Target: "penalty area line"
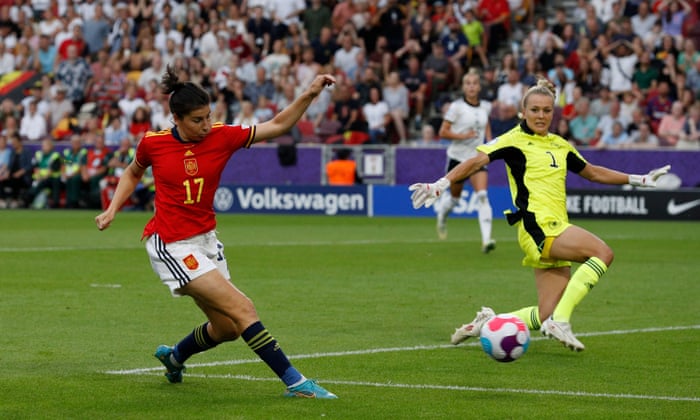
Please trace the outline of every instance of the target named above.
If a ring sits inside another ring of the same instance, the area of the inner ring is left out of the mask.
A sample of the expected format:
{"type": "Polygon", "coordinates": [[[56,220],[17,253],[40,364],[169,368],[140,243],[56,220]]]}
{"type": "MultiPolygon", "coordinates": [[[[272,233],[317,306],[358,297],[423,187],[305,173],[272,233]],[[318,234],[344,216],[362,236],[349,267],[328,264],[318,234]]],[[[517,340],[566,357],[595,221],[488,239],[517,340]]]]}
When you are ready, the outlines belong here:
{"type": "MultiPolygon", "coordinates": [[[[327,357],[339,357],[397,352],[431,350],[454,348],[460,347],[449,344],[442,345],[422,345],[403,347],[398,347],[367,349],[331,352],[292,355],[288,355],[289,360],[311,359],[327,357]]],[[[659,332],[689,330],[700,329],[700,325],[691,325],[688,326],[652,327],[639,329],[621,330],[617,330],[598,332],[578,333],[577,337],[588,337],[659,332]]],[[[259,358],[242,359],[202,363],[188,363],[187,366],[191,368],[200,367],[211,367],[259,363],[263,362],[259,358]]],[[[137,375],[155,371],[160,371],[163,367],[155,367],[151,368],[143,368],[116,370],[105,371],[109,374],[126,375],[133,374],[137,375]]],[[[459,346],[466,346],[473,347],[481,345],[475,340],[459,346]]],[[[549,340],[548,338],[539,336],[532,336],[531,341],[549,340]]]]}
{"type": "MultiPolygon", "coordinates": [[[[681,397],[658,395],[630,394],[596,393],[573,391],[547,390],[508,388],[494,388],[451,385],[417,384],[409,384],[388,382],[384,383],[380,382],[350,381],[342,380],[321,379],[318,381],[324,384],[351,386],[404,389],[434,390],[468,392],[481,392],[511,394],[544,395],[550,395],[568,397],[577,397],[617,399],[626,399],[683,402],[700,402],[700,397],[681,397]]],[[[189,374],[186,376],[207,379],[229,379],[250,381],[279,382],[279,378],[257,377],[246,375],[216,374],[189,374]]]]}

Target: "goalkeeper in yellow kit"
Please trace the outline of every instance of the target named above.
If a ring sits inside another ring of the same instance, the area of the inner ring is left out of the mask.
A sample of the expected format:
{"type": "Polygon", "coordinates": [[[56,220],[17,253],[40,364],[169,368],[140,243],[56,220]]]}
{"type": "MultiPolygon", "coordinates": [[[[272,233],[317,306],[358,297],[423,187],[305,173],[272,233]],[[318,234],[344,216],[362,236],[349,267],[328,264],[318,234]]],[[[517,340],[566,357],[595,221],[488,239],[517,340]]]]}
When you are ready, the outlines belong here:
{"type": "MultiPolygon", "coordinates": [[[[545,79],[541,79],[523,95],[521,106],[523,119],[519,125],[490,142],[477,147],[478,155],[463,162],[448,172],[446,176],[433,183],[417,183],[409,187],[414,208],[432,205],[442,192],[453,183],[466,178],[493,160],[502,159],[506,162],[511,193],[516,212],[507,214],[509,224],[518,226],[518,243],[525,254],[523,265],[533,267],[538,295],[538,305],[509,312],[524,320],[530,329],[540,329],[544,335],[557,339],[572,350],[581,351],[584,347],[571,330],[570,319],[574,308],[595,285],[613,261],[614,254],[610,247],[593,233],[569,223],[566,208],[566,174],[571,171],[591,181],[606,184],[624,184],[653,187],[660,176],[668,172],[669,166],[653,170],[645,175],[632,175],[588,163],[573,146],[559,136],[549,132],[554,112],[555,94],[553,85],[545,79]],[[572,275],[571,262],[582,263],[572,275]]],[[[458,344],[470,337],[478,337],[482,325],[495,314],[491,308],[483,307],[474,320],[457,328],[451,339],[452,344],[458,344]]]]}

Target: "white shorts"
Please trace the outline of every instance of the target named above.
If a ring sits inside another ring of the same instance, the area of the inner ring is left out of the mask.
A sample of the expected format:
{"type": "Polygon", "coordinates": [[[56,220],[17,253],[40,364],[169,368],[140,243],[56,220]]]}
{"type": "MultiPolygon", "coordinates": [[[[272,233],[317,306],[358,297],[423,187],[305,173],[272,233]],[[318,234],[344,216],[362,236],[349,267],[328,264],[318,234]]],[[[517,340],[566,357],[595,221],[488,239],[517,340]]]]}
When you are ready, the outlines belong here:
{"type": "Polygon", "coordinates": [[[166,244],[157,234],[151,235],[146,242],[146,248],[153,269],[164,284],[168,286],[173,296],[182,296],[179,289],[198,277],[214,269],[218,269],[226,279],[230,279],[227,263],[224,254],[224,245],[217,239],[215,230],[186,239],[166,244]]]}

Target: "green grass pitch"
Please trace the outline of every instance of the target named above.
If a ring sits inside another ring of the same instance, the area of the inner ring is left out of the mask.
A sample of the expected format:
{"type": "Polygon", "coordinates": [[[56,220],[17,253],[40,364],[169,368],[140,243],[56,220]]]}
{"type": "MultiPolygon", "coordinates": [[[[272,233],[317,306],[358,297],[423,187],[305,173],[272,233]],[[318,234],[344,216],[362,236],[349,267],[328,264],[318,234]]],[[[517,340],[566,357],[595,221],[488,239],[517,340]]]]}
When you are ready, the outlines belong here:
{"type": "Polygon", "coordinates": [[[172,418],[231,419],[428,419],[451,418],[488,419],[688,419],[700,417],[700,223],[580,221],[581,225],[596,233],[615,249],[616,259],[610,270],[574,313],[573,326],[587,350],[576,354],[534,332],[528,352],[517,362],[503,364],[490,360],[474,341],[453,347],[448,340],[455,327],[471,319],[483,304],[502,313],[537,302],[532,272],[519,264],[522,256],[515,240],[516,231],[501,220],[494,221],[495,253],[481,255],[476,219],[449,219],[449,240],[437,241],[433,219],[291,216],[218,215],[220,235],[235,284],[253,298],[262,320],[298,368],[341,397],[333,401],[284,399],[282,384],[240,340],[192,357],[183,384],[168,384],[153,353],[158,344],[173,344],[205,319],[189,298],[174,299],[153,273],[139,238],[148,213],[121,213],[108,231],[100,232],[94,226],[92,211],[3,211],[0,215],[0,418],[145,419],[172,418]]]}

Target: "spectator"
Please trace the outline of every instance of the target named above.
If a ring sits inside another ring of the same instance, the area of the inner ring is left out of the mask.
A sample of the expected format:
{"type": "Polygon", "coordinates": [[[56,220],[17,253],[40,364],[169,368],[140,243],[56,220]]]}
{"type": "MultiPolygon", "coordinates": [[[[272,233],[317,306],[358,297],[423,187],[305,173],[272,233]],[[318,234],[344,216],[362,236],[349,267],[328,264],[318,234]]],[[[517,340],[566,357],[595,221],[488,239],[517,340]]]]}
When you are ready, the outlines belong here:
{"type": "Polygon", "coordinates": [[[386,78],[382,92],[382,96],[388,107],[393,125],[397,132],[401,144],[406,144],[407,140],[407,129],[404,121],[409,117],[409,92],[407,88],[401,81],[398,72],[391,72],[386,78]]]}
{"type": "Polygon", "coordinates": [[[595,8],[589,4],[585,6],[585,19],[578,24],[577,32],[579,33],[580,38],[597,39],[600,35],[604,33],[605,24],[599,19],[595,11],[595,8]]]}
{"type": "Polygon", "coordinates": [[[632,90],[632,82],[638,57],[644,53],[637,44],[629,42],[625,40],[618,40],[603,48],[602,53],[605,58],[610,71],[610,88],[613,93],[616,94],[632,90]]]}
{"type": "Polygon", "coordinates": [[[487,57],[485,47],[487,43],[486,36],[487,35],[483,25],[476,17],[473,9],[467,9],[464,14],[464,18],[460,25],[462,31],[466,37],[468,42],[467,62],[470,67],[472,63],[474,54],[478,55],[482,68],[489,66],[489,61],[487,57]]]}
{"type": "Polygon", "coordinates": [[[612,21],[615,16],[613,9],[613,5],[616,1],[604,0],[591,0],[591,4],[596,14],[602,22],[604,24],[608,24],[608,22],[612,21]]]}
{"type": "Polygon", "coordinates": [[[183,49],[183,54],[187,57],[200,57],[202,54],[203,25],[198,22],[192,26],[191,31],[185,37],[183,49]]]}
{"type": "Polygon", "coordinates": [[[520,77],[517,69],[510,69],[508,72],[508,78],[507,82],[499,86],[497,100],[495,104],[495,118],[501,122],[512,122],[517,118],[521,101],[526,87],[520,81],[520,77]]]}
{"type": "Polygon", "coordinates": [[[61,31],[63,30],[63,24],[61,20],[56,16],[52,8],[50,7],[43,10],[43,15],[41,19],[37,19],[40,35],[46,35],[52,39],[61,31]]]}
{"type": "MultiPolygon", "coordinates": [[[[37,103],[37,113],[42,116],[46,118],[49,114],[49,102],[43,98],[43,85],[41,81],[37,81],[30,87],[29,91],[29,95],[21,101],[20,105],[23,110],[23,116],[28,115],[29,111],[29,105],[32,101],[37,103]]],[[[48,121],[45,120],[45,124],[46,124],[48,128],[48,121]]]]}
{"type": "Polygon", "coordinates": [[[671,92],[669,84],[666,80],[660,80],[656,91],[650,91],[645,98],[646,105],[645,109],[645,113],[648,119],[653,132],[656,134],[658,131],[658,127],[661,120],[666,114],[670,113],[673,100],[670,95],[671,92]]]}
{"type": "Polygon", "coordinates": [[[352,74],[357,66],[357,55],[361,53],[362,49],[357,44],[352,34],[348,32],[344,32],[339,35],[339,38],[341,47],[335,51],[333,58],[333,65],[342,71],[347,75],[352,74]]]}
{"type": "Polygon", "coordinates": [[[32,156],[30,151],[24,147],[18,132],[12,131],[8,131],[7,135],[12,149],[12,155],[9,167],[9,177],[5,180],[0,182],[0,201],[2,201],[10,208],[17,208],[21,206],[20,200],[31,185],[32,181],[32,156]]]}
{"type": "Polygon", "coordinates": [[[650,10],[649,2],[646,0],[638,1],[637,12],[631,16],[631,21],[632,29],[635,35],[643,39],[648,33],[652,32],[655,24],[659,21],[659,17],[650,10]]]}
{"type": "Polygon", "coordinates": [[[93,147],[89,149],[84,159],[81,163],[81,172],[82,180],[87,186],[88,191],[87,200],[87,208],[98,209],[102,207],[101,200],[101,193],[100,182],[107,174],[108,169],[107,165],[111,153],[110,149],[105,146],[103,136],[97,135],[94,139],[94,143],[93,147]]]}
{"type": "Polygon", "coordinates": [[[337,150],[335,158],[326,164],[326,176],[328,185],[343,186],[349,186],[362,183],[362,181],[357,170],[357,164],[352,158],[352,151],[347,148],[337,150]]]}
{"type": "MultiPolygon", "coordinates": [[[[622,99],[620,102],[620,116],[625,119],[628,123],[632,121],[635,113],[640,111],[639,99],[634,92],[626,92],[622,95],[622,99]]],[[[629,125],[628,130],[629,132],[629,125]]]]}
{"type": "Polygon", "coordinates": [[[498,89],[500,86],[496,79],[496,72],[494,67],[490,66],[485,68],[482,74],[482,87],[479,95],[479,99],[488,101],[494,103],[498,98],[498,89]]]}
{"type": "Polygon", "coordinates": [[[244,100],[241,104],[240,112],[236,116],[233,121],[233,125],[243,125],[251,127],[259,123],[258,119],[255,115],[255,106],[252,102],[248,100],[244,100]]]}
{"type": "Polygon", "coordinates": [[[554,85],[560,91],[569,81],[574,81],[574,71],[570,68],[566,66],[566,56],[562,53],[556,53],[555,56],[554,67],[547,72],[547,77],[554,85]]]}
{"type": "MultiPolygon", "coordinates": [[[[599,116],[599,121],[598,121],[596,137],[601,137],[609,135],[613,132],[615,124],[618,123],[622,126],[622,130],[626,132],[629,122],[626,118],[621,115],[621,108],[619,100],[616,98],[612,98],[610,105],[609,112],[599,116]]],[[[615,138],[621,134],[619,132],[615,138]]]]}
{"type": "Polygon", "coordinates": [[[263,57],[270,50],[272,27],[273,25],[271,20],[264,16],[264,10],[262,6],[254,6],[247,24],[247,31],[249,39],[249,45],[254,45],[254,54],[258,59],[263,57]]]}
{"type": "Polygon", "coordinates": [[[686,74],[691,68],[695,67],[695,64],[700,61],[700,52],[696,48],[694,41],[691,39],[685,39],[683,42],[683,50],[679,53],[676,64],[678,68],[681,72],[686,74]]]}
{"type": "Polygon", "coordinates": [[[629,138],[629,142],[626,144],[626,148],[641,149],[657,148],[659,144],[659,139],[652,131],[650,125],[644,121],[639,124],[637,129],[631,132],[629,138]]]}
{"type": "Polygon", "coordinates": [[[372,17],[372,24],[377,30],[379,35],[387,38],[387,50],[392,53],[396,52],[404,44],[404,29],[407,23],[407,17],[404,9],[405,5],[399,4],[398,0],[386,0],[376,13],[372,17]]]}
{"type": "Polygon", "coordinates": [[[79,109],[89,92],[89,89],[92,82],[93,75],[89,65],[85,59],[78,56],[78,51],[76,45],[71,45],[66,48],[67,58],[59,63],[56,73],[56,80],[68,89],[67,93],[67,97],[73,104],[75,109],[79,109]]]}
{"type": "Polygon", "coordinates": [[[148,89],[149,83],[154,80],[157,82],[165,69],[162,57],[160,53],[156,51],[152,56],[149,65],[143,69],[140,76],[138,81],[138,85],[140,89],[148,89]]]}
{"type": "Polygon", "coordinates": [[[678,143],[676,144],[676,148],[682,150],[700,150],[700,102],[696,102],[690,107],[687,118],[684,124],[678,143]]]}
{"type": "Polygon", "coordinates": [[[551,38],[554,40],[554,44],[557,48],[561,48],[563,44],[562,40],[557,36],[551,32],[547,24],[546,17],[540,15],[536,20],[534,29],[527,37],[532,44],[536,55],[539,56],[544,52],[547,45],[547,41],[551,38]]]}
{"type": "MultiPolygon", "coordinates": [[[[223,67],[228,65],[234,55],[228,47],[229,40],[230,38],[228,32],[222,30],[217,33],[217,52],[202,57],[204,60],[207,68],[209,68],[212,72],[216,72],[223,67]]],[[[171,63],[167,63],[164,58],[164,65],[173,64],[171,63]]]]}
{"type": "Polygon", "coordinates": [[[175,45],[183,45],[184,37],[182,33],[173,26],[172,20],[169,16],[165,16],[158,24],[159,29],[154,38],[154,47],[162,53],[160,54],[165,54],[167,50],[167,40],[170,39],[174,41],[175,45]]]}
{"type": "Polygon", "coordinates": [[[388,105],[381,99],[381,92],[379,87],[371,87],[369,90],[369,102],[362,107],[362,112],[368,124],[369,143],[374,144],[384,143],[386,140],[386,127],[391,121],[391,117],[388,105]]]}
{"type": "Polygon", "coordinates": [[[674,38],[670,35],[662,32],[661,40],[659,45],[654,49],[654,57],[656,62],[660,63],[664,63],[669,56],[677,57],[680,52],[676,46],[674,38]]]}
{"type": "Polygon", "coordinates": [[[275,91],[275,87],[272,81],[267,77],[267,73],[264,67],[259,64],[256,69],[256,79],[254,83],[247,83],[244,88],[244,95],[252,102],[254,106],[257,104],[259,96],[266,96],[270,100],[274,97],[275,91]]]}
{"type": "Polygon", "coordinates": [[[387,74],[391,71],[395,63],[395,53],[390,52],[388,49],[388,43],[387,38],[383,36],[379,36],[376,40],[375,47],[368,57],[368,67],[372,68],[380,78],[385,78],[387,74]]]}
{"type": "Polygon", "coordinates": [[[565,55],[567,57],[575,51],[579,46],[580,41],[578,35],[575,31],[575,28],[573,24],[567,24],[564,28],[564,32],[560,38],[562,42],[561,49],[565,55]]]}
{"type": "Polygon", "coordinates": [[[129,134],[128,138],[134,141],[138,141],[147,133],[145,132],[151,131],[151,123],[150,112],[147,106],[146,105],[140,106],[135,109],[131,117],[131,120],[129,126],[129,134]]]}
{"type": "MultiPolygon", "coordinates": [[[[315,39],[319,37],[322,28],[331,26],[331,11],[327,5],[321,0],[311,0],[311,5],[302,12],[302,21],[309,40],[315,39]]],[[[342,3],[338,3],[335,8],[340,7],[342,3]]]]}
{"type": "Polygon", "coordinates": [[[589,69],[590,67],[590,60],[593,60],[598,54],[598,50],[594,48],[589,38],[581,38],[576,49],[571,52],[566,58],[565,65],[569,68],[573,70],[575,74],[579,74],[581,69],[582,62],[586,61],[589,69]]]}
{"type": "Polygon", "coordinates": [[[588,98],[582,97],[575,105],[577,115],[569,123],[573,140],[577,145],[584,146],[593,146],[597,140],[595,137],[598,119],[595,115],[590,114],[590,103],[588,98]]]}
{"type": "Polygon", "coordinates": [[[521,72],[520,81],[525,86],[531,86],[537,83],[538,78],[539,78],[541,73],[539,67],[536,57],[531,57],[527,59],[521,72]]]}
{"type": "MultiPolygon", "coordinates": [[[[153,110],[151,114],[151,125],[154,131],[158,131],[167,129],[172,127],[172,116],[170,111],[168,97],[165,95],[163,95],[159,98],[157,107],[151,106],[153,110]]],[[[227,122],[230,121],[228,118],[222,120],[227,122]]],[[[228,117],[228,111],[226,115],[228,117]]]]}
{"type": "Polygon", "coordinates": [[[430,91],[430,103],[434,103],[440,92],[446,90],[447,86],[451,83],[451,66],[449,60],[445,54],[445,47],[439,42],[434,42],[432,48],[432,52],[426,59],[423,64],[423,68],[429,81],[430,91]]]}
{"type": "Polygon", "coordinates": [[[411,55],[408,60],[408,64],[407,68],[401,71],[400,76],[401,81],[407,88],[409,92],[409,101],[410,115],[413,116],[415,129],[417,130],[421,127],[424,116],[424,110],[428,85],[428,81],[427,76],[420,66],[419,58],[415,55],[411,55]]]}
{"type": "Polygon", "coordinates": [[[646,95],[649,90],[656,87],[656,83],[659,77],[659,72],[657,68],[651,65],[651,55],[646,51],[642,51],[639,56],[639,60],[632,76],[632,91],[633,91],[640,95],[646,95]]]}
{"type": "Polygon", "coordinates": [[[440,41],[445,47],[445,53],[450,63],[452,76],[452,87],[455,88],[459,87],[460,80],[462,80],[463,69],[467,64],[469,49],[469,43],[459,23],[453,16],[447,19],[448,32],[442,37],[440,41]]]}
{"type": "Polygon", "coordinates": [[[95,103],[97,107],[99,115],[103,115],[108,112],[110,106],[121,99],[124,94],[124,83],[122,78],[114,74],[111,66],[106,66],[102,69],[101,76],[97,77],[95,82],[91,87],[89,98],[88,96],[89,101],[95,103]]]}
{"type": "Polygon", "coordinates": [[[361,107],[360,102],[353,98],[352,93],[353,86],[349,83],[337,83],[334,91],[333,102],[333,110],[330,119],[337,122],[337,127],[336,134],[342,134],[349,131],[360,131],[367,132],[366,123],[361,118],[361,107]]]}
{"type": "Polygon", "coordinates": [[[35,52],[34,69],[44,74],[48,74],[53,72],[56,61],[57,53],[56,47],[51,43],[51,39],[49,35],[43,34],[39,38],[39,47],[35,52]]]}
{"type": "Polygon", "coordinates": [[[110,148],[115,148],[119,146],[124,138],[129,138],[129,131],[128,126],[124,123],[120,112],[117,116],[108,115],[107,121],[107,125],[104,130],[105,145],[110,148]]]}
{"type": "Polygon", "coordinates": [[[599,148],[614,148],[612,149],[622,148],[626,147],[630,142],[630,139],[621,122],[616,119],[613,123],[612,128],[609,132],[602,134],[599,141],[596,146],[599,148]]]}
{"type": "Polygon", "coordinates": [[[59,152],[55,150],[53,139],[46,138],[42,141],[40,150],[36,151],[32,160],[32,185],[27,192],[25,198],[25,207],[37,209],[45,208],[47,205],[51,208],[58,208],[61,190],[61,174],[62,160],[59,152]]]}
{"type": "Polygon", "coordinates": [[[590,114],[594,115],[598,120],[604,115],[609,114],[614,97],[607,86],[601,86],[596,97],[590,101],[590,114]]]}
{"type": "Polygon", "coordinates": [[[686,120],[682,103],[678,101],[672,103],[671,112],[663,116],[660,121],[657,132],[661,146],[676,146],[680,139],[683,132],[683,128],[686,120]]]}
{"type": "Polygon", "coordinates": [[[289,55],[284,49],[284,40],[278,39],[272,42],[272,49],[271,53],[264,57],[259,63],[266,71],[266,77],[269,79],[275,79],[279,76],[280,70],[283,66],[287,66],[291,65],[291,60],[289,55]]]}
{"type": "MultiPolygon", "coordinates": [[[[346,23],[350,22],[353,16],[359,9],[357,6],[357,0],[344,0],[346,1],[337,2],[333,8],[330,19],[330,25],[323,25],[331,28],[332,32],[339,33],[341,32],[343,27],[346,23]]],[[[310,39],[314,39],[311,36],[310,39]]]]}
{"type": "Polygon", "coordinates": [[[331,28],[327,27],[323,27],[318,38],[312,39],[310,40],[314,53],[314,61],[322,66],[324,66],[331,62],[336,50],[339,48],[335,41],[331,28]]]}
{"type": "Polygon", "coordinates": [[[38,100],[33,100],[29,102],[28,111],[22,118],[20,124],[20,129],[19,133],[22,138],[31,141],[37,141],[45,137],[48,133],[47,125],[45,116],[38,112],[38,100]]]}
{"type": "Polygon", "coordinates": [[[700,60],[698,60],[693,67],[689,69],[686,78],[686,87],[690,89],[694,92],[696,92],[696,98],[700,100],[700,60]]]}
{"type": "Polygon", "coordinates": [[[295,77],[298,82],[300,89],[309,86],[319,72],[321,67],[320,64],[314,61],[315,57],[313,47],[307,46],[303,48],[300,62],[295,67],[295,77]]]}
{"type": "Polygon", "coordinates": [[[574,143],[573,138],[569,125],[569,121],[565,118],[560,118],[554,131],[554,133],[558,135],[573,144],[574,143]]]}
{"type": "Polygon", "coordinates": [[[477,18],[482,22],[487,32],[487,42],[486,49],[489,55],[495,55],[498,50],[505,41],[510,37],[511,31],[510,23],[511,19],[511,12],[506,0],[480,0],[475,9],[477,18]]]}
{"type": "Polygon", "coordinates": [[[553,36],[545,38],[545,45],[542,51],[538,56],[539,65],[542,71],[548,71],[555,66],[555,58],[557,54],[561,53],[561,50],[558,46],[553,36]]]}
{"type": "Polygon", "coordinates": [[[692,6],[685,0],[661,0],[658,9],[661,18],[662,28],[663,32],[673,37],[675,46],[679,47],[682,41],[682,29],[683,21],[688,14],[692,11],[692,6]]]}
{"type": "Polygon", "coordinates": [[[12,51],[7,49],[4,42],[0,42],[0,77],[10,73],[15,70],[16,60],[15,56],[12,51]]]}
{"type": "Polygon", "coordinates": [[[103,49],[111,31],[111,27],[109,21],[104,15],[104,9],[101,3],[94,3],[94,13],[89,17],[83,16],[84,21],[83,28],[83,32],[87,45],[88,53],[94,56],[99,51],[103,49]]]}

